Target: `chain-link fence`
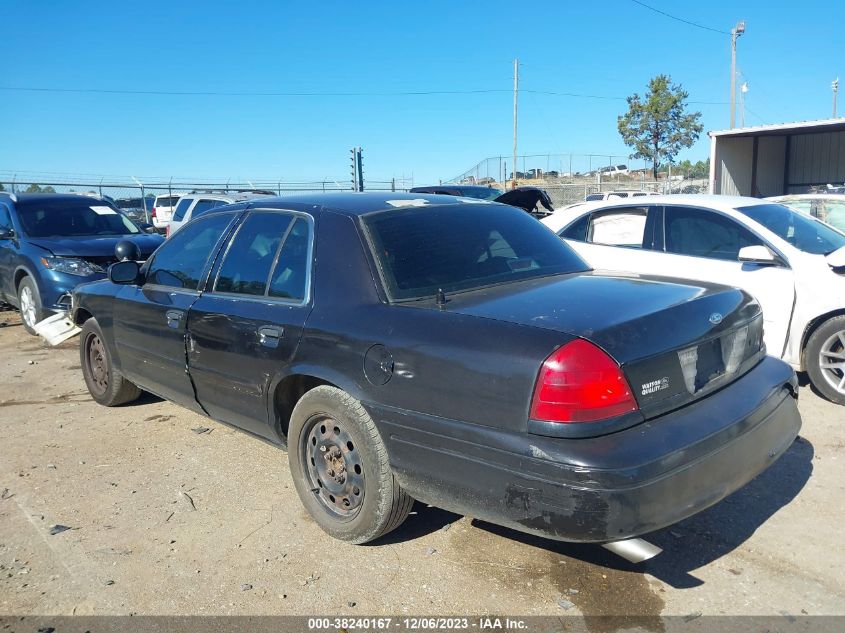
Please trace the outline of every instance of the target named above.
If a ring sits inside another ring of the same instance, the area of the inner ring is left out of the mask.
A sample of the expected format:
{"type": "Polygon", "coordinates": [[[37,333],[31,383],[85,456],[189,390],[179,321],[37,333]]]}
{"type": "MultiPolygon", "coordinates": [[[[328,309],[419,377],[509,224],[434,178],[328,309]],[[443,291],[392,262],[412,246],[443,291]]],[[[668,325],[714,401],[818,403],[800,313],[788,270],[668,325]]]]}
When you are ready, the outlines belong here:
{"type": "MultiPolygon", "coordinates": [[[[621,172],[631,173],[635,171],[644,175],[650,170],[644,165],[635,169],[626,156],[607,154],[541,154],[517,156],[516,177],[518,181],[538,179],[553,180],[563,183],[567,183],[602,173],[606,175],[617,175],[621,172]]],[[[513,180],[513,158],[506,156],[499,156],[484,159],[468,170],[444,182],[471,184],[482,184],[513,180]]]]}
{"type": "MultiPolygon", "coordinates": [[[[165,195],[178,196],[188,193],[199,193],[261,192],[281,196],[287,194],[306,192],[353,191],[351,182],[330,180],[301,182],[257,180],[198,181],[178,179],[145,182],[133,179],[129,181],[118,178],[86,179],[64,178],[22,178],[0,174],[0,189],[14,193],[41,192],[73,193],[88,194],[109,198],[135,220],[149,222],[156,197],[165,195]]],[[[413,186],[410,180],[392,179],[383,181],[369,180],[364,182],[366,191],[405,191],[413,186]]]]}
{"type": "Polygon", "coordinates": [[[625,180],[621,179],[609,182],[575,183],[566,184],[550,182],[534,183],[522,183],[526,184],[535,184],[546,190],[553,202],[554,209],[558,209],[567,205],[585,201],[592,194],[619,192],[631,192],[643,191],[660,194],[696,194],[707,193],[709,182],[705,179],[682,179],[655,181],[643,181],[625,180]]]}

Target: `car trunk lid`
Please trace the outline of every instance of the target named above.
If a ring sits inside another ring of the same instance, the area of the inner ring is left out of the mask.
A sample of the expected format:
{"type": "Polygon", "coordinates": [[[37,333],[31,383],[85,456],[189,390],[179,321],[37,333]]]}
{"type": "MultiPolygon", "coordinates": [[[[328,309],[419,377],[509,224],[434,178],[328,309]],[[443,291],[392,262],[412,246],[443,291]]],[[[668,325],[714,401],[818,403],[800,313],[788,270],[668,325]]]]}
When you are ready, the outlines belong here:
{"type": "Polygon", "coordinates": [[[585,339],[599,346],[619,362],[643,414],[648,418],[681,406],[733,381],[761,359],[764,353],[762,341],[762,317],[758,303],[742,290],[712,284],[675,279],[592,272],[543,278],[450,295],[441,309],[463,314],[512,322],[556,331],[585,339]]]}

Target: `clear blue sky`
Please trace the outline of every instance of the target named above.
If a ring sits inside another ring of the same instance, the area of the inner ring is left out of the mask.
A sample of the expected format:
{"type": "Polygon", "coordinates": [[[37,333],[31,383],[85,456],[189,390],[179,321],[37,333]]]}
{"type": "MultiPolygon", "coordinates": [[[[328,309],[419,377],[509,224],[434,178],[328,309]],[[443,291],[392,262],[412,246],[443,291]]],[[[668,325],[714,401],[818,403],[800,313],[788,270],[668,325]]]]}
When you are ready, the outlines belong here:
{"type": "MultiPolygon", "coordinates": [[[[159,2],[59,2],[1,1],[0,87],[170,91],[386,93],[408,91],[501,90],[505,92],[408,96],[180,96],[0,91],[0,170],[158,176],[307,179],[347,179],[349,147],[364,146],[366,176],[375,180],[413,174],[417,184],[454,176],[485,157],[511,153],[512,59],[519,56],[522,89],[623,97],[643,89],[651,76],[665,72],[687,89],[692,101],[727,102],[729,95],[729,37],[666,18],[627,0],[592,2],[331,2],[159,2]]],[[[777,0],[685,2],[644,0],[648,5],[726,32],[740,18],[747,20],[747,33],[739,40],[739,66],[748,85],[746,124],[755,124],[830,117],[832,79],[845,73],[845,47],[839,10],[829,1],[782,2],[777,0]]],[[[625,101],[525,94],[520,97],[520,153],[594,152],[628,155],[615,127],[625,101]]],[[[706,131],[728,127],[728,105],[699,105],[706,131]]],[[[706,135],[680,158],[703,159],[709,154],[706,135]]]]}

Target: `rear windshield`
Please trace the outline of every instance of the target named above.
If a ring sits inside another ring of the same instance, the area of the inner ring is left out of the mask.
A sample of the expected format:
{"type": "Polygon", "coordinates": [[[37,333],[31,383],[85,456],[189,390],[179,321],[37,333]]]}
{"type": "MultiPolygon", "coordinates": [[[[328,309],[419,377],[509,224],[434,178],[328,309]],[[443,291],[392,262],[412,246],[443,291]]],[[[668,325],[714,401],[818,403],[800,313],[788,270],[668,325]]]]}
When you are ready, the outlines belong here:
{"type": "Polygon", "coordinates": [[[409,300],[434,296],[441,288],[445,293],[475,289],[491,285],[590,269],[584,261],[542,224],[524,212],[507,205],[472,204],[398,209],[370,215],[365,220],[375,257],[379,264],[388,294],[392,300],[409,300]]]}
{"type": "Polygon", "coordinates": [[[35,201],[21,200],[15,205],[25,233],[31,237],[76,236],[107,236],[137,234],[141,230],[125,216],[104,202],[81,196],[77,199],[39,200],[35,201]]]}
{"type": "Polygon", "coordinates": [[[814,218],[810,217],[781,204],[760,204],[736,209],[763,226],[798,249],[813,254],[828,254],[840,248],[845,246],[845,235],[814,218]]]}
{"type": "Polygon", "coordinates": [[[181,196],[161,196],[156,199],[155,206],[160,207],[171,207],[177,204],[177,203],[181,196]]]}

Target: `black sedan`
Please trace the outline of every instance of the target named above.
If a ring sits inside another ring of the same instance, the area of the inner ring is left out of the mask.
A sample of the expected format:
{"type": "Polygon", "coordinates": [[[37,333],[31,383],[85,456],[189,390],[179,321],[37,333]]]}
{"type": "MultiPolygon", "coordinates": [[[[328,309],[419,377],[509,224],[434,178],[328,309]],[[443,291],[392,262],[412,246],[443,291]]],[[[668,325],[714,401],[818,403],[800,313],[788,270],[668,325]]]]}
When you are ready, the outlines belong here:
{"type": "Polygon", "coordinates": [[[220,208],[186,225],[142,266],[130,260],[110,266],[109,280],[82,285],[73,295],[73,318],[82,326],[80,354],[86,383],[95,401],[110,407],[136,399],[143,389],[289,449],[290,470],[302,501],[319,526],[335,537],[358,544],[373,540],[402,524],[414,499],[520,530],[568,541],[608,542],[643,534],[673,523],[710,506],[754,478],[788,448],[800,430],[795,372],[764,352],[760,306],[744,291],[715,285],[594,272],[547,228],[516,208],[494,203],[471,203],[447,196],[411,194],[343,194],[258,200],[220,208]]]}

